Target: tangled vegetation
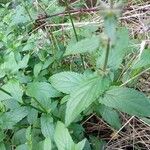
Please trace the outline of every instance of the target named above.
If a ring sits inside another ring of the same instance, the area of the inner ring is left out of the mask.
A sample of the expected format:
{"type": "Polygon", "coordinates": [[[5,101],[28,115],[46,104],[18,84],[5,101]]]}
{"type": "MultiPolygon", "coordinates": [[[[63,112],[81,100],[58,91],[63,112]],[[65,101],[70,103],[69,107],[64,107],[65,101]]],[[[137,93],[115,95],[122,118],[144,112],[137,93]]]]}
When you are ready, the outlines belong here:
{"type": "MultiPolygon", "coordinates": [[[[136,118],[136,124],[144,128],[149,124],[150,108],[149,87],[144,84],[149,77],[150,64],[149,29],[148,14],[150,6],[149,1],[130,1],[126,2],[120,1],[115,1],[77,0],[20,0],[12,1],[0,0],[0,102],[0,150],[91,150],[116,149],[107,146],[113,139],[117,140],[120,131],[126,130],[129,136],[130,131],[124,127],[134,118],[136,118]],[[142,74],[148,74],[146,79],[139,84],[142,74]],[[141,121],[146,124],[142,125],[141,121]]],[[[140,149],[141,143],[136,142],[133,149],[140,149]]],[[[150,149],[150,143],[147,143],[146,149],[150,149]]],[[[147,129],[146,134],[150,134],[147,129]]]]}

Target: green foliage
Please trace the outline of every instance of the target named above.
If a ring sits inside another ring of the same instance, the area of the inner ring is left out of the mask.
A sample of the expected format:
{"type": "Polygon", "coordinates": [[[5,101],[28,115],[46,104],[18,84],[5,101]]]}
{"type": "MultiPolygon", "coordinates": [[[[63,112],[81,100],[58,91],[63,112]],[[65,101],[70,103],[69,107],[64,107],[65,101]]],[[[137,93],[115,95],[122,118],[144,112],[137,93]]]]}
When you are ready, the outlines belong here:
{"type": "Polygon", "coordinates": [[[50,115],[46,115],[44,113],[41,117],[41,130],[42,134],[46,137],[51,137],[49,138],[53,139],[54,133],[54,128],[53,119],[50,115]]]}
{"type": "Polygon", "coordinates": [[[51,139],[50,138],[46,138],[44,141],[44,145],[43,143],[44,146],[43,150],[51,150],[52,149],[51,146],[51,139]]]}
{"type": "Polygon", "coordinates": [[[150,60],[149,62],[150,54],[150,49],[145,49],[141,55],[138,59],[138,60],[135,61],[134,64],[132,68],[135,69],[136,69],[148,66],[149,64],[150,66],[150,60]]]}
{"type": "Polygon", "coordinates": [[[58,150],[81,150],[83,149],[85,144],[85,140],[82,141],[77,144],[74,143],[70,135],[68,130],[62,122],[57,122],[55,134],[54,136],[55,142],[57,146],[58,150]]]}
{"type": "Polygon", "coordinates": [[[72,72],[68,71],[70,72],[62,72],[54,75],[50,77],[50,81],[53,87],[54,87],[59,91],[64,93],[69,94],[73,91],[73,89],[77,88],[82,81],[84,81],[84,75],[76,73],[77,72],[72,72]]]}
{"type": "MultiPolygon", "coordinates": [[[[93,113],[102,119],[107,123],[115,130],[120,129],[122,124],[118,111],[139,117],[149,122],[150,110],[150,104],[149,99],[145,94],[134,89],[130,83],[143,71],[149,67],[150,63],[150,53],[149,48],[144,49],[140,52],[133,49],[134,39],[129,36],[129,31],[118,23],[118,16],[120,15],[121,9],[117,7],[104,6],[104,11],[100,10],[97,14],[101,14],[104,20],[102,24],[88,24],[83,27],[76,24],[79,20],[79,16],[76,17],[76,13],[67,14],[65,5],[61,7],[57,0],[25,1],[20,0],[7,3],[4,0],[0,8],[0,103],[0,150],[11,150],[13,145],[17,150],[98,150],[103,148],[105,141],[99,139],[97,135],[87,135],[82,122],[86,123],[85,118],[89,117],[93,113]],[[39,19],[42,17],[49,17],[49,19],[39,19]],[[70,28],[70,20],[72,26],[70,28]]],[[[77,1],[69,6],[74,11],[79,9],[81,23],[90,19],[85,13],[80,12],[84,2],[77,1]]]]}
{"type": "Polygon", "coordinates": [[[149,116],[150,114],[149,110],[150,108],[150,102],[149,100],[144,94],[137,91],[133,89],[129,88],[117,87],[115,87],[110,90],[109,90],[105,93],[104,97],[99,99],[99,102],[109,107],[111,107],[127,113],[131,115],[144,116],[149,116]]]}
{"type": "Polygon", "coordinates": [[[94,36],[92,37],[83,39],[80,41],[79,42],[68,45],[65,52],[65,55],[76,54],[88,52],[92,52],[97,49],[99,48],[100,38],[98,36],[94,36]]]}
{"type": "Polygon", "coordinates": [[[121,121],[119,117],[119,114],[114,110],[110,107],[107,107],[107,105],[102,105],[98,106],[97,110],[98,112],[97,113],[101,115],[104,120],[114,128],[116,129],[120,129],[121,127],[121,121]]]}
{"type": "Polygon", "coordinates": [[[93,102],[101,95],[102,95],[104,91],[108,88],[109,84],[109,80],[102,77],[96,76],[92,76],[88,78],[87,79],[75,89],[71,93],[69,99],[67,103],[66,113],[65,120],[66,125],[68,125],[84,110],[89,107],[92,103],[93,102]]]}

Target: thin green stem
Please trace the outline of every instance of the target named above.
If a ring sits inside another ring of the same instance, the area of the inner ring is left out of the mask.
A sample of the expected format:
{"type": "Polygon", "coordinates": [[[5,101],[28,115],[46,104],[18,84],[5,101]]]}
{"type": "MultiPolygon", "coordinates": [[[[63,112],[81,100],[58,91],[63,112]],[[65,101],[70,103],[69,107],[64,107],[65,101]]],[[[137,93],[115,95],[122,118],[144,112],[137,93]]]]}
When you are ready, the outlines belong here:
{"type": "MultiPolygon", "coordinates": [[[[68,13],[72,26],[75,36],[77,43],[79,41],[77,33],[75,27],[72,17],[69,7],[67,0],[65,0],[66,7],[68,11],[68,13]]],[[[84,59],[82,55],[80,54],[82,64],[84,71],[85,69],[84,59]]]]}
{"type": "Polygon", "coordinates": [[[26,106],[30,107],[38,111],[39,112],[44,113],[48,113],[44,111],[43,110],[36,107],[30,104],[23,102],[25,103],[20,103],[20,105],[25,106],[26,106]]]}
{"type": "MultiPolygon", "coordinates": [[[[24,106],[28,106],[39,111],[43,113],[47,113],[47,111],[43,110],[40,109],[30,104],[28,104],[24,102],[23,103],[19,102],[20,105],[24,106]]],[[[0,87],[0,91],[1,91],[8,95],[12,97],[11,93],[7,91],[0,87]]],[[[40,107],[41,107],[41,106],[40,105],[40,107]]]]}
{"type": "Polygon", "coordinates": [[[12,96],[10,92],[7,91],[0,87],[0,91],[1,91],[10,96],[12,96]]]}
{"type": "Polygon", "coordinates": [[[121,87],[126,85],[132,81],[133,80],[137,78],[143,74],[144,73],[150,70],[150,67],[146,69],[133,77],[126,81],[122,84],[120,85],[121,87]]]}
{"type": "Polygon", "coordinates": [[[39,101],[34,98],[33,98],[36,103],[40,106],[43,111],[43,112],[48,113],[47,111],[42,105],[39,101]]]}
{"type": "Polygon", "coordinates": [[[105,73],[107,65],[109,56],[110,48],[110,39],[108,38],[107,46],[106,49],[106,53],[104,63],[103,70],[105,73]]]}

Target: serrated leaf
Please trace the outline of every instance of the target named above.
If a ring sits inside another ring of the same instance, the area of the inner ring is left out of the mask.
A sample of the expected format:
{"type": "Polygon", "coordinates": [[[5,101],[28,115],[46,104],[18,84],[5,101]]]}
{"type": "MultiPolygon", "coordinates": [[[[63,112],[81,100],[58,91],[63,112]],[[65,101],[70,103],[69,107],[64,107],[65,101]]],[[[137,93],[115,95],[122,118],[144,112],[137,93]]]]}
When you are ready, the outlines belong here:
{"type": "Polygon", "coordinates": [[[130,88],[120,87],[116,87],[110,90],[105,93],[104,97],[99,99],[99,102],[109,107],[111,107],[121,111],[127,113],[131,115],[144,116],[150,116],[150,102],[146,96],[142,93],[130,88]]]}
{"type": "Polygon", "coordinates": [[[13,98],[9,95],[0,90],[0,101],[3,101],[9,99],[13,98]]]}
{"type": "Polygon", "coordinates": [[[136,60],[136,61],[133,66],[132,69],[136,69],[144,67],[148,65],[150,65],[150,49],[145,49],[142,54],[140,58],[141,59],[136,60]]]}
{"type": "Polygon", "coordinates": [[[43,145],[44,147],[44,149],[42,150],[51,150],[52,149],[51,144],[51,139],[47,137],[44,141],[43,145]]]}
{"type": "Polygon", "coordinates": [[[64,55],[67,56],[65,55],[76,54],[88,52],[92,52],[94,51],[99,47],[100,39],[98,36],[91,36],[93,37],[83,39],[80,41],[79,42],[68,45],[68,47],[67,47],[64,55]]]}
{"type": "Polygon", "coordinates": [[[7,84],[3,85],[3,87],[2,88],[11,94],[12,98],[20,102],[22,102],[23,91],[18,81],[16,80],[10,80],[7,84]]]}
{"type": "Polygon", "coordinates": [[[101,105],[98,109],[98,111],[104,120],[109,124],[116,129],[120,129],[121,127],[121,122],[119,118],[119,114],[114,110],[111,108],[104,105],[101,105]]]}
{"type": "Polygon", "coordinates": [[[109,79],[104,77],[105,78],[98,76],[90,76],[90,78],[89,78],[83,82],[71,93],[69,99],[67,103],[66,113],[65,120],[66,125],[68,125],[84,110],[92,104],[92,102],[93,102],[108,88],[109,84],[109,79]]]}
{"type": "Polygon", "coordinates": [[[25,132],[26,134],[26,129],[24,128],[22,129],[21,129],[15,132],[12,139],[12,143],[15,145],[20,145],[25,143],[26,141],[26,136],[25,132]]]}
{"type": "Polygon", "coordinates": [[[38,111],[32,108],[29,108],[28,111],[27,119],[29,123],[30,124],[34,124],[36,121],[38,117],[38,111]]]}
{"type": "Polygon", "coordinates": [[[43,114],[41,117],[41,128],[42,134],[46,137],[51,137],[49,138],[53,139],[54,133],[54,126],[53,119],[50,115],[46,114],[43,114]]]}
{"type": "Polygon", "coordinates": [[[80,84],[80,82],[84,80],[84,76],[81,74],[75,72],[71,72],[67,71],[69,72],[64,72],[58,73],[50,77],[50,81],[53,87],[57,89],[57,90],[62,92],[68,94],[80,84]]]}
{"type": "Polygon", "coordinates": [[[27,108],[25,107],[21,107],[17,108],[11,111],[7,112],[5,112],[5,113],[1,115],[0,120],[0,127],[4,129],[10,129],[17,123],[23,119],[27,114],[27,108]]]}
{"type": "Polygon", "coordinates": [[[52,85],[46,82],[31,82],[33,83],[29,83],[27,86],[27,90],[26,91],[27,95],[33,97],[37,99],[49,98],[54,97],[59,97],[60,95],[60,93],[55,89],[51,86],[52,85]]]}
{"type": "Polygon", "coordinates": [[[13,100],[13,97],[12,97],[8,99],[5,99],[3,102],[3,103],[8,111],[8,109],[9,109],[13,109],[12,110],[20,107],[20,106],[18,102],[18,101],[13,100]]]}
{"type": "Polygon", "coordinates": [[[58,121],[56,127],[54,137],[55,142],[57,146],[58,150],[73,150],[72,148],[74,147],[74,143],[70,135],[68,130],[62,122],[58,121]]]}

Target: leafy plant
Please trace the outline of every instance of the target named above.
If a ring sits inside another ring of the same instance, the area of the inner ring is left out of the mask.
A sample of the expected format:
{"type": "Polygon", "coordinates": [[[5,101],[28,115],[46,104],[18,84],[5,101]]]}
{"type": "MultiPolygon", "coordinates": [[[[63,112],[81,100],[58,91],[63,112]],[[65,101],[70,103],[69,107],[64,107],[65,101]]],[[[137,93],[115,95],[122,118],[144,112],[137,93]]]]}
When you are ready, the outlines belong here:
{"type": "Polygon", "coordinates": [[[118,19],[121,14],[122,9],[119,2],[107,4],[103,3],[100,5],[97,13],[102,15],[104,22],[103,26],[95,27],[89,26],[78,28],[74,25],[78,19],[71,14],[77,11],[81,13],[81,17],[86,20],[88,17],[80,10],[82,9],[90,13],[90,9],[84,9],[81,3],[70,4],[66,1],[64,6],[59,5],[56,0],[42,0],[38,2],[18,0],[12,8],[10,3],[1,5],[0,32],[0,83],[1,81],[0,91],[0,150],[14,149],[19,150],[51,150],[55,149],[62,150],[89,150],[92,148],[97,149],[106,143],[93,136],[85,135],[82,123],[90,114],[95,113],[116,130],[121,127],[121,122],[118,111],[146,119],[150,114],[150,99],[143,93],[134,89],[131,83],[142,73],[149,70],[150,60],[149,62],[150,48],[145,49],[140,55],[133,51],[132,46],[133,39],[129,35],[129,30],[118,23],[118,19]],[[62,23],[68,24],[71,20],[71,28],[61,32],[63,30],[62,23]],[[129,56],[133,54],[137,56],[130,60],[129,56]],[[77,9],[70,11],[70,6],[77,9]],[[37,14],[42,11],[42,16],[37,14]],[[101,27],[102,32],[98,31],[101,27]]]}

